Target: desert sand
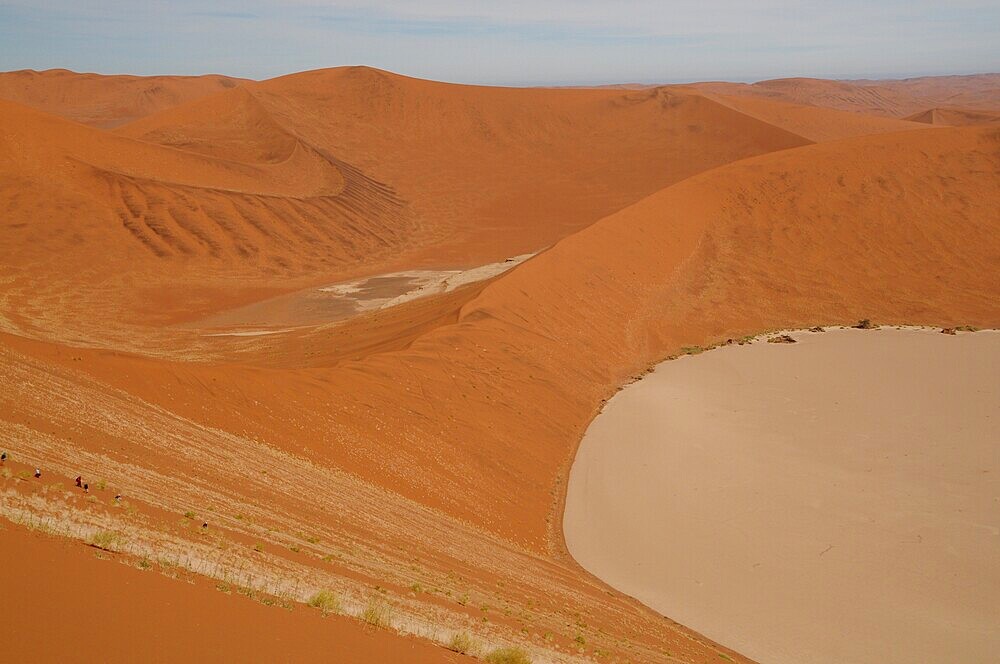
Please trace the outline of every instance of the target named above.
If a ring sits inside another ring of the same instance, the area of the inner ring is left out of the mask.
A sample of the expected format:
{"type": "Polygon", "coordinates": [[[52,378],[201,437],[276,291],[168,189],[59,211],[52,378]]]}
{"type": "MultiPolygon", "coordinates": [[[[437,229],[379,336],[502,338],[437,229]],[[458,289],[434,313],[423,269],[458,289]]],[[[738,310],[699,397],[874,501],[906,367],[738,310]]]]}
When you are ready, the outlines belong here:
{"type": "MultiPolygon", "coordinates": [[[[930,107],[986,108],[997,99],[989,76],[887,83],[899,104],[875,115],[824,93],[842,82],[776,86],[796,94],[757,95],[714,84],[617,89],[492,88],[425,81],[366,67],[340,67],[258,81],[183,79],[184,95],[139,105],[132,91],[168,82],[58,72],[27,76],[0,104],[0,443],[12,456],[0,481],[0,512],[12,533],[31,528],[76,541],[81,550],[105,532],[115,536],[99,563],[117,569],[154,559],[144,575],[174,570],[244,587],[262,602],[302,604],[321,588],[336,593],[351,628],[364,632],[364,609],[374,597],[394,606],[391,632],[415,635],[444,647],[462,632],[489,648],[521,647],[537,661],[747,661],[743,655],[659,614],[582,569],[564,547],[562,517],[567,477],[579,441],[605,399],[668,355],[762,331],[872,319],[883,323],[999,327],[1000,136],[994,126],[945,127],[901,119],[930,107]],[[89,496],[72,486],[77,474],[93,480],[89,496]],[[534,255],[503,272],[508,257],[534,255]]],[[[114,593],[129,587],[128,576],[108,573],[103,582],[114,593]]],[[[153,639],[156,624],[134,625],[135,639],[153,639]]]]}
{"type": "Polygon", "coordinates": [[[947,336],[937,330],[794,332],[798,343],[735,345],[668,362],[612,398],[587,431],[571,471],[564,524],[569,551],[590,571],[652,607],[761,662],[816,664],[933,661],[992,662],[1000,644],[995,618],[1000,612],[1000,534],[998,446],[1000,442],[1000,333],[990,331],[947,336]]]}

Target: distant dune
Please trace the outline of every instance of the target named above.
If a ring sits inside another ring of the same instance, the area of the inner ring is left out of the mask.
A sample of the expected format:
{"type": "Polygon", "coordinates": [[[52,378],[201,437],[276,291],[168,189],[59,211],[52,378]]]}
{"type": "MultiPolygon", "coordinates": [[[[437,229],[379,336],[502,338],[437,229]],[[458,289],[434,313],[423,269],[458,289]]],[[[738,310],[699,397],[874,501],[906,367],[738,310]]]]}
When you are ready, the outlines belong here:
{"type": "Polygon", "coordinates": [[[239,85],[244,80],[215,75],[197,76],[154,76],[106,75],[78,73],[60,69],[41,71],[26,70],[0,73],[0,98],[17,102],[88,125],[104,128],[111,128],[188,101],[239,85]]]}
{"type": "MultiPolygon", "coordinates": [[[[394,627],[447,644],[456,632],[469,632],[487,648],[517,644],[544,660],[603,655],[643,662],[745,660],[604,585],[581,569],[565,551],[560,523],[566,478],[576,446],[601,403],[623,384],[679,349],[770,329],[856,321],[999,326],[1000,135],[996,127],[935,127],[897,119],[935,106],[907,87],[852,83],[844,109],[827,108],[838,82],[760,86],[751,93],[733,84],[632,89],[512,89],[431,83],[360,66],[239,83],[158,107],[105,114],[57,95],[47,109],[25,98],[0,102],[0,419],[13,460],[1,483],[5,518],[86,541],[103,532],[119,533],[114,557],[136,565],[163,558],[163,571],[182,567],[267,602],[308,600],[320,587],[336,591],[347,614],[361,618],[374,600],[394,606],[394,627]],[[403,271],[456,272],[536,253],[509,271],[483,270],[489,278],[344,319],[331,297],[353,283],[398,294],[403,271]],[[84,496],[71,483],[81,473],[109,487],[84,496]],[[18,478],[36,464],[46,469],[41,482],[18,478]],[[233,323],[250,307],[253,328],[233,323]]],[[[986,99],[985,82],[955,81],[953,97],[986,99]]],[[[114,77],[87,81],[114,99],[122,85],[114,77]]],[[[945,97],[949,83],[917,85],[945,97]]]]}
{"type": "Polygon", "coordinates": [[[1000,110],[1000,74],[981,74],[968,76],[929,77],[883,81],[838,81],[804,78],[774,79],[751,84],[713,83],[693,84],[696,89],[723,94],[748,95],[795,103],[826,107],[847,111],[887,117],[902,118],[938,105],[955,106],[978,110],[1000,110]]]}

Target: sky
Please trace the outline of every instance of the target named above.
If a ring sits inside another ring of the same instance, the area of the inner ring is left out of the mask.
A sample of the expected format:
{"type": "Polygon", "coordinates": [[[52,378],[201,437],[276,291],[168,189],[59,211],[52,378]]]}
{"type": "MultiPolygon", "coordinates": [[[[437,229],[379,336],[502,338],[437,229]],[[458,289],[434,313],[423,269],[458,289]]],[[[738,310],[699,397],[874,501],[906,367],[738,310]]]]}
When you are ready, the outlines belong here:
{"type": "Polygon", "coordinates": [[[615,2],[591,0],[510,0],[499,2],[444,0],[379,0],[371,2],[322,2],[318,0],[73,0],[0,0],[0,70],[63,68],[104,73],[161,74],[217,73],[260,79],[316,68],[363,64],[413,76],[454,82],[502,85],[569,85],[631,82],[748,81],[790,76],[833,78],[882,78],[1000,71],[1000,0],[754,0],[639,0],[615,2]]]}

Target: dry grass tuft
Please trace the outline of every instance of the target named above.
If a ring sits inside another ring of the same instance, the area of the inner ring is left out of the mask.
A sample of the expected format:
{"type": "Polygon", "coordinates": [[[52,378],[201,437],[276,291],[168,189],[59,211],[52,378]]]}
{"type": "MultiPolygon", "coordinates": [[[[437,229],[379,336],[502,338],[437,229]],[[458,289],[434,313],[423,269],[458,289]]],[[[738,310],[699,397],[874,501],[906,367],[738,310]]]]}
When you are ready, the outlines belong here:
{"type": "Polygon", "coordinates": [[[504,647],[495,649],[485,656],[485,661],[489,664],[531,664],[532,660],[524,649],[517,647],[504,647]]]}
{"type": "Polygon", "coordinates": [[[94,534],[90,540],[90,544],[97,548],[108,551],[114,551],[122,541],[122,537],[120,533],[113,531],[101,531],[94,534]]]}
{"type": "Polygon", "coordinates": [[[459,632],[454,634],[447,645],[448,649],[461,654],[474,655],[478,653],[481,649],[481,644],[466,632],[459,632]]]}
{"type": "Polygon", "coordinates": [[[331,613],[339,613],[341,609],[340,601],[336,594],[331,591],[325,589],[321,589],[308,600],[308,606],[319,609],[325,615],[331,613]]]}
{"type": "Polygon", "coordinates": [[[362,621],[367,625],[375,629],[389,628],[392,626],[393,612],[392,607],[382,600],[378,598],[372,598],[361,616],[362,621]]]}

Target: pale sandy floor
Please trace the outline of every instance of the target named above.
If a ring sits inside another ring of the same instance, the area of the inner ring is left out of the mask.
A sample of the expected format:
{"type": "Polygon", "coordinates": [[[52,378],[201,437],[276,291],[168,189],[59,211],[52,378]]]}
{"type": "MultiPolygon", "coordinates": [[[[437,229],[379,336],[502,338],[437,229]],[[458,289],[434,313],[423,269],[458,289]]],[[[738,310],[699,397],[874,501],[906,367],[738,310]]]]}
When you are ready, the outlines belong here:
{"type": "Polygon", "coordinates": [[[948,336],[935,331],[885,330],[794,333],[800,343],[732,346],[669,362],[613,398],[587,432],[571,472],[564,531],[571,553],[586,569],[666,615],[763,663],[1000,662],[1000,333],[989,331],[948,336]]]}

